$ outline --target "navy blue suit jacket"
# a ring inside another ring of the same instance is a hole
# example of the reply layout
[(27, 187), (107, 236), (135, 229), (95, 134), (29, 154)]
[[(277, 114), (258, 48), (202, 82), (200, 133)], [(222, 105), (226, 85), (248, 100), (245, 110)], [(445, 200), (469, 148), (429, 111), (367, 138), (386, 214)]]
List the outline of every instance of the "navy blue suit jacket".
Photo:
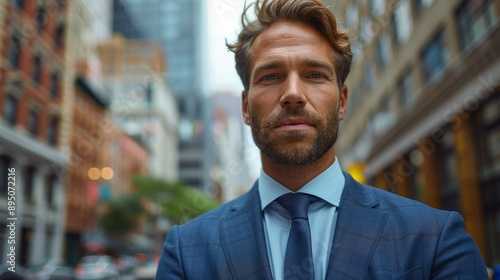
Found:
[[(437, 210), (415, 201), (398, 196), (388, 192), (358, 183), (348, 174), (344, 173), (346, 181), (338, 212), (338, 218), (326, 279), (456, 279), (487, 279), (486, 267), (472, 238), (465, 232), (463, 218), (455, 212)], [(186, 224), (172, 227), (164, 245), (156, 277), (157, 280), (188, 279), (198, 280), (207, 279), (273, 279), (266, 249), (261, 207), (256, 183), (248, 193), (210, 212), (200, 216)]]

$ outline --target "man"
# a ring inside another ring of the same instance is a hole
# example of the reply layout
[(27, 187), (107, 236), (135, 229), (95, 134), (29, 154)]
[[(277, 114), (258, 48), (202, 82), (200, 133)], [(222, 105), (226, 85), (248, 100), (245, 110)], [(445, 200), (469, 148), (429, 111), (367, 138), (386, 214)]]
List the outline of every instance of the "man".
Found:
[(261, 152), (262, 169), (261, 176), (250, 191), (241, 197), (184, 225), (171, 228), (164, 246), (156, 279), (399, 279), (487, 279), (485, 265), (472, 238), (465, 232), (462, 218), (457, 212), (440, 211), (393, 194), (358, 183), (348, 174), (342, 172), (335, 156), (334, 144), (337, 138), (339, 122), (344, 119), (347, 107), (348, 91), (344, 83), (349, 71), (352, 55), (347, 34), (338, 30), (334, 15), (318, 0), (266, 0), (255, 3), (256, 21), (246, 22), (245, 12), (242, 17), (243, 27), (237, 42), (229, 47), (235, 53), (237, 69), (243, 83), (242, 106), (244, 121), (251, 126), (254, 139)]

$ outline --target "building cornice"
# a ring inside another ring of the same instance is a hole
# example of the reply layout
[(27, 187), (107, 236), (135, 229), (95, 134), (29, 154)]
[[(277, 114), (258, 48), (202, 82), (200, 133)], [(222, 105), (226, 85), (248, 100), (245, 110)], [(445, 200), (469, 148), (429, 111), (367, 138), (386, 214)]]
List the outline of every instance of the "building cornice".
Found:
[(2, 151), (15, 159), (18, 157), (28, 157), (31, 161), (32, 155), (42, 163), (52, 163), (61, 168), (65, 168), (68, 163), (68, 158), (66, 154), (38, 141), (27, 135), (25, 135), (9, 126), (4, 121), (0, 121), (0, 142), (2, 147), (8, 147), (8, 149)]
[(105, 109), (107, 109), (109, 105), (109, 104), (103, 97), (102, 98), (100, 93), (98, 93), (96, 89), (87, 82), (83, 77), (77, 76), (75, 80), (75, 84), (77, 85), (88, 95), (101, 106)]

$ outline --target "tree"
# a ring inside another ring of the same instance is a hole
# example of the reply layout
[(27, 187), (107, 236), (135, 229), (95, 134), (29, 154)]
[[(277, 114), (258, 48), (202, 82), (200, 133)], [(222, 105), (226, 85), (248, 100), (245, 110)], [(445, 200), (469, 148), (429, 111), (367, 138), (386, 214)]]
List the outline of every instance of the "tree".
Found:
[(175, 224), (182, 224), (192, 219), (197, 216), (215, 208), (220, 205), (219, 201), (181, 182), (169, 182), (151, 177), (147, 176), (137, 176), (133, 178), (133, 182), (137, 187), (139, 193), (148, 197), (154, 202), (161, 206), (161, 214)]
[(132, 231), (137, 226), (139, 219), (145, 212), (144, 206), (141, 204), (143, 194), (135, 193), (119, 197), (109, 202), (108, 201), (107, 210), (102, 216), (100, 222), (102, 228), (108, 233), (112, 235), (124, 235)]

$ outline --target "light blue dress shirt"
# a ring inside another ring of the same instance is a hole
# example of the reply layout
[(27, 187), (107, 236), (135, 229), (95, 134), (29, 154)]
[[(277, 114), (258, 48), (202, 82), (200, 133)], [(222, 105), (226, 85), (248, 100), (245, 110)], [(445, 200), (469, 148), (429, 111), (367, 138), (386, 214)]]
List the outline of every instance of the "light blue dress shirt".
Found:
[[(330, 254), (334, 235), (341, 195), (344, 187), (345, 179), (336, 157), (335, 162), (326, 170), (302, 187), (298, 192), (310, 194), (323, 199), (310, 205), (308, 214), (311, 232), (311, 238), (315, 275), (315, 279), (320, 280), (325, 279)], [(284, 269), (284, 260), (291, 224), (287, 210), (278, 204), (275, 199), (291, 191), (261, 171), (258, 184), (258, 188), (263, 214), (264, 229), (266, 240), (267, 251), (274, 279), (279, 280), (283, 279)]]

